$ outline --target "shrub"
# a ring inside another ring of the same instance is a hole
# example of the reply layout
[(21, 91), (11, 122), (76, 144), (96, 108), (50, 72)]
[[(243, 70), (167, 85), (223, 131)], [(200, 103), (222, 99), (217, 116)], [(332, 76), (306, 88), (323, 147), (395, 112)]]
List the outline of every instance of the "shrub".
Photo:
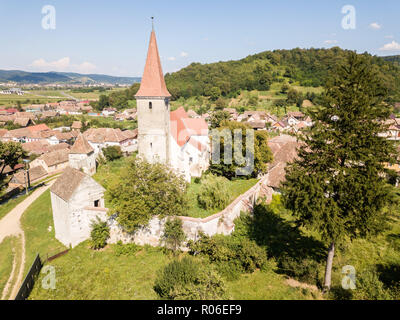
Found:
[(91, 248), (97, 250), (105, 247), (109, 238), (110, 234), (110, 230), (108, 226), (107, 227), (107, 222), (103, 222), (98, 218), (97, 217), (97, 221), (93, 221), (91, 225), (92, 230), (91, 233)]
[[(222, 272), (221, 274), (226, 275), (230, 278), (235, 277), (235, 272), (246, 273), (252, 273), (258, 268), (262, 270), (267, 263), (267, 255), (264, 249), (258, 246), (255, 242), (245, 238), (240, 240), (240, 242), (234, 240), (235, 238), (228, 236), (222, 236), (218, 235), (213, 237), (209, 237), (205, 235), (201, 235), (201, 238), (197, 242), (189, 241), (188, 244), (191, 254), (200, 254), (208, 257), (210, 262), (215, 262), (218, 267), (217, 269)], [(226, 270), (230, 267), (232, 267), (232, 274), (227, 273)], [(225, 263), (228, 265), (221, 265)]]
[(373, 269), (374, 270), (365, 270), (359, 273), (356, 277), (356, 289), (352, 291), (352, 298), (356, 300), (388, 300), (392, 298), (390, 291), (385, 288), (383, 283), (379, 279), (377, 271)]
[(177, 218), (172, 218), (174, 219), (168, 219), (165, 224), (163, 236), (162, 237), (162, 241), (165, 243), (166, 247), (171, 249), (175, 251), (179, 248), (186, 239), (186, 236), (182, 228), (182, 222), (181, 220)]
[(289, 256), (282, 256), (279, 260), (279, 268), (286, 274), (300, 281), (312, 284), (318, 284), (319, 278), (319, 264), (314, 260), (308, 258), (300, 259), (302, 258), (296, 259)]
[(127, 255), (127, 256), (136, 254), (140, 249), (140, 246), (139, 246), (134, 243), (123, 244), (122, 241), (118, 241), (116, 245), (114, 247), (114, 252), (116, 256)]
[(157, 276), (154, 287), (155, 292), (162, 298), (176, 300), (197, 300), (218, 299), (222, 299), (226, 298), (226, 292), (224, 283), (217, 273), (213, 270), (211, 266), (198, 259), (191, 257), (185, 257), (181, 260), (175, 260), (160, 270)]
[(223, 177), (218, 177), (210, 174), (203, 179), (197, 199), (200, 206), (206, 210), (215, 209), (223, 209), (229, 204), (230, 200), (229, 191), (227, 185), (227, 179)]
[(120, 146), (109, 146), (107, 147), (102, 149), (102, 152), (105, 157), (107, 161), (113, 161), (119, 159), (123, 156)]

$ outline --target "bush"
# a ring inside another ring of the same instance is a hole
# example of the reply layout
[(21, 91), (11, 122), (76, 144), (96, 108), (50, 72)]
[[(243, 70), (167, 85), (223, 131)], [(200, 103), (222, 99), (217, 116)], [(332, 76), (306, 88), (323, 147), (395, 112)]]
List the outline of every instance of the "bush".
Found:
[(123, 244), (122, 241), (118, 241), (116, 245), (114, 247), (114, 252), (116, 256), (127, 255), (127, 256), (136, 254), (136, 253), (142, 248), (134, 243)]
[(105, 157), (107, 161), (113, 161), (119, 159), (123, 156), (120, 146), (109, 146), (107, 147), (102, 149), (102, 152)]
[(383, 283), (379, 280), (379, 276), (376, 270), (365, 270), (359, 273), (356, 277), (356, 289), (351, 291), (352, 293), (352, 298), (356, 300), (388, 300), (392, 299), (390, 291), (385, 288)]
[(291, 257), (287, 256), (282, 256), (279, 260), (279, 268), (286, 274), (300, 281), (312, 284), (319, 284), (319, 264), (314, 260), (308, 258), (302, 259), (295, 259)]
[(223, 209), (229, 204), (230, 200), (229, 191), (227, 185), (227, 179), (223, 177), (219, 177), (209, 174), (203, 179), (197, 199), (200, 206), (206, 210), (215, 209)]
[(98, 218), (97, 217), (97, 221), (92, 222), (91, 227), (92, 228), (91, 235), (91, 248), (97, 250), (105, 247), (110, 236), (110, 230), (108, 226), (107, 227), (107, 222), (103, 222)]
[(182, 220), (181, 220), (177, 218), (172, 218), (174, 219), (168, 219), (166, 223), (165, 222), (164, 232), (162, 237), (162, 241), (165, 243), (166, 247), (175, 251), (179, 248), (186, 239), (186, 236), (182, 228)]
[(226, 298), (226, 294), (225, 285), (223, 281), (210, 265), (201, 260), (190, 257), (186, 257), (181, 260), (175, 260), (160, 270), (157, 276), (154, 287), (155, 292), (162, 298), (176, 300), (199, 300), (222, 299)]
[[(189, 241), (188, 245), (191, 253), (207, 256), (210, 262), (215, 262), (218, 267), (218, 270), (223, 272), (221, 274), (225, 275), (229, 278), (234, 278), (236, 273), (253, 273), (257, 268), (262, 269), (268, 264), (267, 255), (264, 249), (258, 246), (255, 242), (245, 238), (240, 240), (240, 242), (235, 241), (234, 237), (217, 235), (211, 238), (203, 234), (198, 242)], [(225, 271), (230, 267), (233, 269), (231, 273)], [(221, 265), (225, 263), (226, 265)]]

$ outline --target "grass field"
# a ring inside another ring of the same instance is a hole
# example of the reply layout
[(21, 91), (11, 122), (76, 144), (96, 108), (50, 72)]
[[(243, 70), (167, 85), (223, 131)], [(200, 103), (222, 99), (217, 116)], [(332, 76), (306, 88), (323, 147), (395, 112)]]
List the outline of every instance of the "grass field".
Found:
[(8, 279), (11, 273), (14, 256), (13, 248), (15, 247), (17, 239), (14, 237), (6, 237), (0, 245), (0, 299), (1, 297), (2, 293)]
[(35, 104), (43, 104), (52, 102), (56, 102), (69, 99), (67, 95), (71, 96), (79, 100), (98, 100), (101, 94), (107, 95), (113, 92), (124, 90), (126, 88), (113, 88), (110, 90), (103, 91), (95, 90), (92, 92), (77, 92), (72, 89), (58, 90), (51, 89), (47, 90), (27, 90), (26, 89), (27, 93), (21, 96), (15, 94), (9, 95), (4, 95), (0, 94), (0, 106), (15, 106), (19, 100), (22, 105)]
[(0, 219), (4, 217), (7, 214), (13, 209), (27, 197), (25, 194), (22, 195), (16, 198), (13, 198), (2, 204), (0, 204)]
[[(211, 215), (221, 211), (220, 209), (208, 210), (201, 208), (198, 203), (197, 198), (201, 188), (201, 183), (195, 183), (193, 178), (192, 181), (188, 188), (187, 192), (189, 199), (189, 203), (190, 207), (188, 212), (188, 216), (198, 218), (204, 218)], [(258, 179), (250, 179), (248, 180), (243, 180), (227, 181), (228, 187), (230, 194), (230, 203), (239, 196), (248, 190), (258, 182)]]
[[(51, 262), (50, 265), (54, 266), (56, 271), (56, 290), (44, 290), (40, 284), (44, 275), (41, 274), (31, 294), (29, 299), (65, 299), (69, 300), (82, 299), (104, 299), (108, 300), (121, 299), (130, 299), (134, 300), (147, 299), (157, 299), (153, 286), (158, 270), (167, 264), (173, 258), (168, 254), (164, 254), (161, 249), (143, 246), (137, 254), (117, 256), (114, 250), (115, 245), (111, 245), (99, 251), (90, 250), (88, 242), (84, 242), (65, 255)], [(272, 272), (256, 272), (252, 274), (241, 276), (238, 280), (226, 282), (231, 298), (236, 299), (311, 299), (312, 295), (299, 289), (289, 287), (284, 281), (284, 277)], [(47, 191), (25, 212), (22, 223), (26, 234), (27, 265), (29, 265), (37, 252), (44, 254), (60, 247), (58, 241), (54, 239), (54, 231), (49, 232), (48, 227), (53, 225), (49, 192)]]
[(50, 191), (48, 190), (40, 196), (24, 213), (21, 219), (21, 224), (25, 233), (26, 249), (26, 254), (25, 275), (38, 252), (43, 257), (49, 255), (50, 256), (62, 251), (65, 250), (65, 246), (55, 239), (55, 234), (52, 213), (50, 195)]

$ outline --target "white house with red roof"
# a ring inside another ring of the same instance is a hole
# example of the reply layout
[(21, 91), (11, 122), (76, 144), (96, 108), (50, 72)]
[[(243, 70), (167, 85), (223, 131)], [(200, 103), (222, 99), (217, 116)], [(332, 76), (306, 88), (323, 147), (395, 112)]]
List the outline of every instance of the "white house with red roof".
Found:
[(182, 107), (170, 113), (170, 107), (169, 100), (171, 96), (166, 86), (161, 64), (154, 30), (152, 30), (150, 40), (147, 58), (141, 83), (139, 90), (135, 96), (137, 101), (138, 135), (138, 146), (139, 156), (152, 163), (158, 162), (162, 162), (167, 164), (174, 168), (176, 172), (183, 175), (188, 182), (192, 176), (199, 177), (209, 164), (210, 152), (210, 143), (208, 135), (208, 125), (203, 118), (196, 119), (190, 118), (186, 112)]

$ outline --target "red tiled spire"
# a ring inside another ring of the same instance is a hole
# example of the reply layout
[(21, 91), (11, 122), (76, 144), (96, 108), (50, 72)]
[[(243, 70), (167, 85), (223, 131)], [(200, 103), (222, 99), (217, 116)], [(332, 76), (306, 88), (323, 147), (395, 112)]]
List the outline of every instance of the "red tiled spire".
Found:
[(150, 42), (147, 57), (146, 63), (139, 91), (137, 92), (136, 97), (170, 97), (171, 95), (168, 91), (165, 82), (162, 69), (154, 29), (151, 33)]

